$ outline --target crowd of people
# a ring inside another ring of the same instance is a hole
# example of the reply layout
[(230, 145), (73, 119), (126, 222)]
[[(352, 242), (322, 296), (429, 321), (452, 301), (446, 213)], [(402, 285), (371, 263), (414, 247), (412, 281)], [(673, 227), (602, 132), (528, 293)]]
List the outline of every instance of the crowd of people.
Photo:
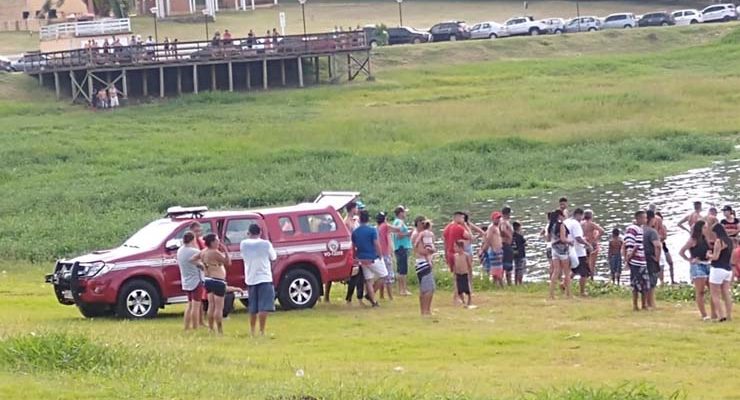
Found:
[[(477, 257), (480, 263), (481, 278), (490, 280), (497, 287), (523, 284), (527, 269), (527, 241), (520, 223), (512, 220), (512, 210), (508, 206), (492, 213), (489, 225), (481, 227), (471, 222), (467, 212), (457, 211), (442, 231), (443, 249), (438, 253), (432, 222), (423, 216), (417, 216), (410, 227), (407, 223), (408, 211), (404, 206), (395, 207), (392, 222), (384, 212), (377, 213), (372, 225), (370, 213), (360, 201), (347, 204), (343, 222), (351, 234), (355, 262), (347, 284), (346, 303), (351, 304), (355, 296), (360, 304), (367, 301), (371, 307), (380, 307), (379, 300), (412, 295), (408, 284), (409, 262), (411, 258), (418, 283), (420, 314), (429, 317), (436, 286), (434, 269), (439, 259), (453, 276), (453, 302), (467, 308), (474, 308), (473, 299), (474, 264)], [(690, 233), (690, 238), (679, 252), (681, 257), (690, 263), (690, 275), (695, 288), (696, 300), (702, 319), (724, 322), (732, 318), (732, 301), (731, 285), (733, 278), (740, 279), (740, 247), (738, 241), (740, 223), (730, 205), (723, 207), (724, 218), (720, 220), (716, 208), (711, 208), (704, 216), (701, 202), (696, 202), (694, 211), (679, 222), (678, 226)], [(672, 257), (666, 244), (667, 230), (660, 212), (652, 203), (647, 209), (635, 212), (633, 220), (623, 232), (615, 227), (609, 236), (607, 257), (612, 284), (620, 285), (622, 270), (629, 271), (634, 311), (656, 308), (655, 289), (664, 280), (663, 271), (670, 269), (670, 282), (675, 284)], [(571, 280), (578, 277), (579, 296), (586, 296), (586, 282), (595, 276), (602, 238), (608, 232), (596, 222), (593, 211), (577, 208), (570, 212), (567, 198), (560, 198), (558, 208), (547, 214), (547, 223), (539, 235), (546, 243), (546, 253), (549, 264), (549, 297), (555, 300), (557, 291), (567, 298), (571, 298)], [(222, 333), (223, 296), (229, 292), (241, 292), (240, 288), (226, 285), (226, 267), (230, 262), (228, 251), (215, 234), (202, 235), (202, 229), (195, 221), (186, 235), (177, 256), (182, 276), (182, 287), (188, 294), (189, 303), (185, 316), (185, 330), (204, 325), (202, 303), (206, 303), (205, 311), (210, 329)], [(271, 264), (277, 258), (270, 242), (260, 238), (261, 232), (259, 225), (252, 225), (240, 248), (244, 263), (249, 302), (251, 333), (255, 335), (258, 321), (260, 334), (264, 334), (267, 314), (274, 310), (274, 293)], [(324, 301), (329, 303), (332, 284), (327, 282), (324, 291)], [(705, 309), (705, 295), (708, 288), (711, 294), (710, 314)]]

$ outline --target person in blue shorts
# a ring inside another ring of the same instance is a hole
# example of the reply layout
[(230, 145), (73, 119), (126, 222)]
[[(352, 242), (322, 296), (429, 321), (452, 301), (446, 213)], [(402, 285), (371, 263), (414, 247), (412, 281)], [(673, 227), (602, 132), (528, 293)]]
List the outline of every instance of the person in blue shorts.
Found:
[(261, 238), (261, 229), (259, 225), (253, 223), (248, 229), (248, 238), (242, 241), (240, 245), (240, 251), (244, 261), (244, 275), (248, 290), (249, 300), (250, 327), (251, 335), (255, 336), (256, 321), (259, 319), (260, 336), (264, 336), (267, 314), (274, 311), (275, 293), (273, 284), (272, 263), (276, 258), (276, 253), (271, 243)]

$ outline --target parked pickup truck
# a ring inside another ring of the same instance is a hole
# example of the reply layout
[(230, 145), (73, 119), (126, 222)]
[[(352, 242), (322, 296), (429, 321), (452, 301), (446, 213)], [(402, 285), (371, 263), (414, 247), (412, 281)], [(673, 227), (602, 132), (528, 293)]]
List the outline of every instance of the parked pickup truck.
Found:
[[(196, 220), (202, 225), (203, 234), (216, 233), (222, 239), (230, 254), (232, 262), (227, 268), (227, 281), (230, 286), (245, 288), (243, 260), (239, 250), (240, 242), (247, 237), (247, 228), (254, 223), (261, 226), (264, 238), (272, 241), (279, 258), (273, 263), (273, 276), (277, 299), (284, 309), (301, 309), (313, 307), (321, 294), (324, 282), (347, 280), (351, 276), (353, 255), (350, 234), (338, 211), (359, 196), (354, 192), (323, 192), (314, 202), (285, 207), (240, 211), (208, 211), (208, 207), (171, 207), (165, 216), (146, 225), (117, 248), (92, 252), (75, 258), (57, 260), (53, 273), (46, 276), (46, 282), (52, 284), (56, 297), (61, 304), (77, 306), (84, 317), (91, 317), (115, 314), (123, 318), (138, 319), (155, 317), (160, 309), (170, 304), (187, 302), (187, 298), (181, 287), (181, 279), (176, 254), (191, 223)], [(245, 305), (248, 300), (245, 292), (237, 296)]]

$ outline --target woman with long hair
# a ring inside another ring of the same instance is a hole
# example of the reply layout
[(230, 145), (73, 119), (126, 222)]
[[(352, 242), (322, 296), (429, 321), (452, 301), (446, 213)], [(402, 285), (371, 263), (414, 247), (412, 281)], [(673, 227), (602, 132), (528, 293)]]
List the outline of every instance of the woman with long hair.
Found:
[(712, 302), (717, 311), (719, 322), (731, 321), (732, 307), (733, 300), (731, 291), (732, 269), (730, 264), (731, 256), (733, 249), (733, 243), (722, 224), (716, 223), (711, 229), (716, 237), (713, 250), (708, 253), (708, 257), (712, 263), (712, 267), (710, 271), (709, 280)]
[(570, 279), (571, 281), (570, 264), (568, 234), (567, 229), (563, 223), (564, 218), (564, 214), (562, 210), (556, 208), (550, 215), (547, 231), (548, 236), (552, 249), (552, 273), (550, 277), (550, 282), (549, 291), (550, 299), (554, 299), (555, 288), (559, 285), (561, 275), (564, 275), (564, 283), (565, 294), (567, 298), (571, 298), (570, 286), (571, 288)]
[[(705, 294), (708, 288), (708, 280), (710, 272), (710, 262), (706, 255), (710, 249), (703, 232), (706, 225), (705, 220), (698, 220), (692, 228), (691, 236), (679, 252), (680, 256), (690, 263), (690, 275), (695, 291), (695, 298), (697, 306), (703, 320), (710, 320), (706, 312), (705, 301)], [(712, 318), (716, 318), (716, 311), (713, 303), (710, 303), (711, 307)], [(688, 250), (689, 256), (685, 255)]]

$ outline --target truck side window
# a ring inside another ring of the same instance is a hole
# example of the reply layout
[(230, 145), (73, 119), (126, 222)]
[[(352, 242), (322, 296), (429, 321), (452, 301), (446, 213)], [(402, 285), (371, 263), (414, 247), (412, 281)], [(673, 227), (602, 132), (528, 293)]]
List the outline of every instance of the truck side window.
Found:
[[(208, 234), (212, 233), (212, 227), (210, 222), (201, 222), (202, 231), (202, 235), (204, 236)], [(182, 240), (182, 239), (186, 232), (190, 231), (190, 224), (188, 223), (185, 227), (181, 229), (173, 239), (175, 239)]]
[(255, 219), (232, 219), (227, 222), (225, 235), (224, 240), (225, 244), (239, 244), (243, 240), (247, 238), (248, 231), (249, 227), (253, 224), (258, 224), (259, 226), (259, 221)]
[(299, 225), (302, 233), (325, 233), (337, 231), (337, 225), (332, 214), (321, 214), (305, 215), (298, 217)]
[(285, 236), (293, 236), (295, 233), (295, 229), (291, 220), (289, 217), (280, 217), (278, 221), (279, 225), (280, 225), (282, 234)]

